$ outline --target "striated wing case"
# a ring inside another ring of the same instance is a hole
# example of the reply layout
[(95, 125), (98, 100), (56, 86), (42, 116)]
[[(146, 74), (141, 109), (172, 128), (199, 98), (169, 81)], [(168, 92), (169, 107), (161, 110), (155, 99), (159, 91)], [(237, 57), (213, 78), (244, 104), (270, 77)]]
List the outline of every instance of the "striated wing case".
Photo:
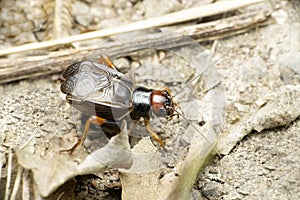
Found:
[(84, 62), (78, 62), (71, 65), (67, 68), (63, 74), (65, 80), (61, 86), (61, 91), (67, 95), (67, 101), (78, 110), (88, 115), (95, 115), (110, 120), (116, 120), (121, 118), (130, 112), (131, 104), (131, 96), (133, 83), (131, 79), (116, 70), (103, 65), (86, 61)]

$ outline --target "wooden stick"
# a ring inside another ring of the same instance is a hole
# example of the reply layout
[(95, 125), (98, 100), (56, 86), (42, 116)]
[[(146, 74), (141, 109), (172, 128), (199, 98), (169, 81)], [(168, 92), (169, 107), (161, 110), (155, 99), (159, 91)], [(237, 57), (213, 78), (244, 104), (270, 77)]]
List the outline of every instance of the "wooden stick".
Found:
[(53, 47), (61, 46), (81, 41), (110, 36), (123, 33), (140, 30), (169, 25), (173, 24), (187, 21), (195, 19), (214, 15), (231, 11), (236, 9), (265, 1), (266, 0), (232, 0), (230, 1), (219, 1), (215, 3), (199, 7), (184, 10), (168, 14), (161, 16), (135, 22), (125, 25), (113, 28), (96, 31), (55, 40), (48, 41), (37, 43), (33, 43), (15, 47), (0, 50), (0, 56), (29, 51), (48, 48)]
[(125, 40), (121, 40), (117, 42), (108, 42), (104, 44), (75, 49), (53, 52), (43, 56), (36, 56), (23, 58), (11, 59), (9, 58), (0, 60), (0, 83), (18, 80), (26, 78), (60, 72), (67, 66), (76, 61), (88, 60), (97, 61), (99, 56), (104, 53), (112, 57), (117, 56), (143, 48), (163, 48), (163, 49), (182, 46), (191, 42), (192, 41), (186, 38), (186, 35), (201, 41), (215, 40), (214, 39), (227, 37), (231, 35), (247, 31), (251, 28), (266, 24), (267, 23), (271, 13), (262, 11), (256, 11), (252, 13), (248, 13), (224, 19), (197, 25), (192, 25), (176, 30), (174, 30), (181, 34), (171, 34), (168, 32), (161, 32), (136, 36)]
[(190, 36), (191, 37), (199, 42), (205, 41), (209, 41), (218, 39), (234, 35), (245, 32), (259, 25), (261, 26), (272, 22), (266, 21), (271, 15), (270, 11), (264, 10), (266, 11), (256, 11), (227, 18), (223, 20), (218, 20), (202, 24), (192, 26), (188, 26), (181, 28), (178, 32), (184, 35)]

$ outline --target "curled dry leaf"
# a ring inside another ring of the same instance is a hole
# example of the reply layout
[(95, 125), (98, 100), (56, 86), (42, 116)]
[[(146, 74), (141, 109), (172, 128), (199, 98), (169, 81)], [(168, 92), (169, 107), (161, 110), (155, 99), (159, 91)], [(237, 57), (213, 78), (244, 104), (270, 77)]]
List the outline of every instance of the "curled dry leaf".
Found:
[(141, 152), (140, 149), (144, 149), (151, 148), (152, 142), (148, 139), (143, 139), (133, 150), (133, 166), (129, 169), (124, 169), (120, 170), (120, 176), (122, 183), (122, 199), (189, 199), (191, 189), (199, 171), (205, 161), (206, 161), (216, 142), (216, 137), (214, 141), (209, 143), (202, 137), (211, 134), (215, 135), (214, 130), (208, 127), (212, 127), (207, 123), (199, 132), (195, 130), (194, 136), (190, 145), (189, 151), (185, 159), (177, 163), (174, 169), (170, 170), (164, 165), (161, 157), (157, 150), (153, 149), (146, 152)]
[[(128, 140), (128, 134), (123, 133), (117, 135), (111, 139), (109, 143), (103, 148), (99, 149), (87, 156), (83, 162), (76, 168), (78, 174), (90, 174), (104, 171), (108, 169), (115, 168), (130, 168), (133, 162), (132, 154)], [(122, 129), (125, 130), (127, 129)]]
[(87, 156), (81, 164), (75, 164), (71, 158), (67, 159), (64, 155), (49, 157), (43, 157), (43, 158), (20, 149), (15, 149), (16, 155), (17, 153), (18, 163), (24, 168), (32, 170), (33, 174), (34, 183), (36, 184), (37, 192), (45, 197), (49, 195), (53, 192), (60, 186), (68, 180), (78, 175), (90, 174), (94, 173), (103, 172), (111, 168), (129, 168), (132, 163), (132, 157), (128, 140), (128, 134), (122, 132), (111, 139), (107, 145), (100, 149)]
[(273, 95), (272, 95), (271, 99), (267, 104), (252, 115), (232, 128), (228, 133), (221, 135), (217, 145), (217, 148), (220, 153), (226, 155), (231, 151), (236, 144), (238, 142), (253, 130), (260, 132), (263, 130), (268, 129), (274, 128), (290, 124), (293, 121), (300, 116), (300, 85), (296, 86), (285, 86), (281, 88)]

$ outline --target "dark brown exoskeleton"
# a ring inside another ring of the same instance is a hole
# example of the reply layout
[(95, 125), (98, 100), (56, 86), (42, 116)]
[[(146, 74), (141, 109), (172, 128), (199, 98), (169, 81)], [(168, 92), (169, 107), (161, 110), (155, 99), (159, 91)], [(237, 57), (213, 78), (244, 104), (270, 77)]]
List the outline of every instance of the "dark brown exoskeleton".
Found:
[(120, 132), (120, 121), (130, 118), (133, 120), (138, 120), (143, 117), (147, 129), (152, 138), (160, 144), (163, 148), (165, 145), (161, 138), (153, 131), (150, 125), (150, 119), (152, 115), (163, 117), (170, 119), (174, 114), (174, 104), (169, 90), (167, 89), (159, 90), (149, 89), (142, 87), (138, 87), (134, 89), (133, 83), (131, 79), (117, 70), (117, 69), (108, 57), (103, 56), (100, 60), (101, 64), (85, 61), (87, 62), (78, 62), (71, 65), (64, 71), (63, 76), (65, 80), (61, 86), (61, 91), (67, 95), (66, 98), (69, 103), (77, 109), (87, 115), (91, 116), (86, 122), (82, 136), (72, 148), (64, 151), (68, 151), (72, 154), (75, 149), (85, 141), (91, 123), (100, 125), (110, 137)]

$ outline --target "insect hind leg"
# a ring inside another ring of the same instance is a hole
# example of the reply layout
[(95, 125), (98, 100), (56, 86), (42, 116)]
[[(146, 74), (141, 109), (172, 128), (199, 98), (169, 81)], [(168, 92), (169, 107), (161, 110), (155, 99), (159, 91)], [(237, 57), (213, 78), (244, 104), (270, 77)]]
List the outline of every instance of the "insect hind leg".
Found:
[(100, 125), (100, 126), (106, 123), (107, 120), (103, 118), (96, 116), (92, 115), (94, 116), (89, 117), (85, 124), (84, 130), (82, 136), (78, 139), (77, 143), (73, 145), (70, 149), (62, 150), (59, 152), (68, 152), (69, 154), (73, 154), (73, 153), (76, 149), (78, 147), (83, 144), (86, 139), (89, 129), (91, 124)]

